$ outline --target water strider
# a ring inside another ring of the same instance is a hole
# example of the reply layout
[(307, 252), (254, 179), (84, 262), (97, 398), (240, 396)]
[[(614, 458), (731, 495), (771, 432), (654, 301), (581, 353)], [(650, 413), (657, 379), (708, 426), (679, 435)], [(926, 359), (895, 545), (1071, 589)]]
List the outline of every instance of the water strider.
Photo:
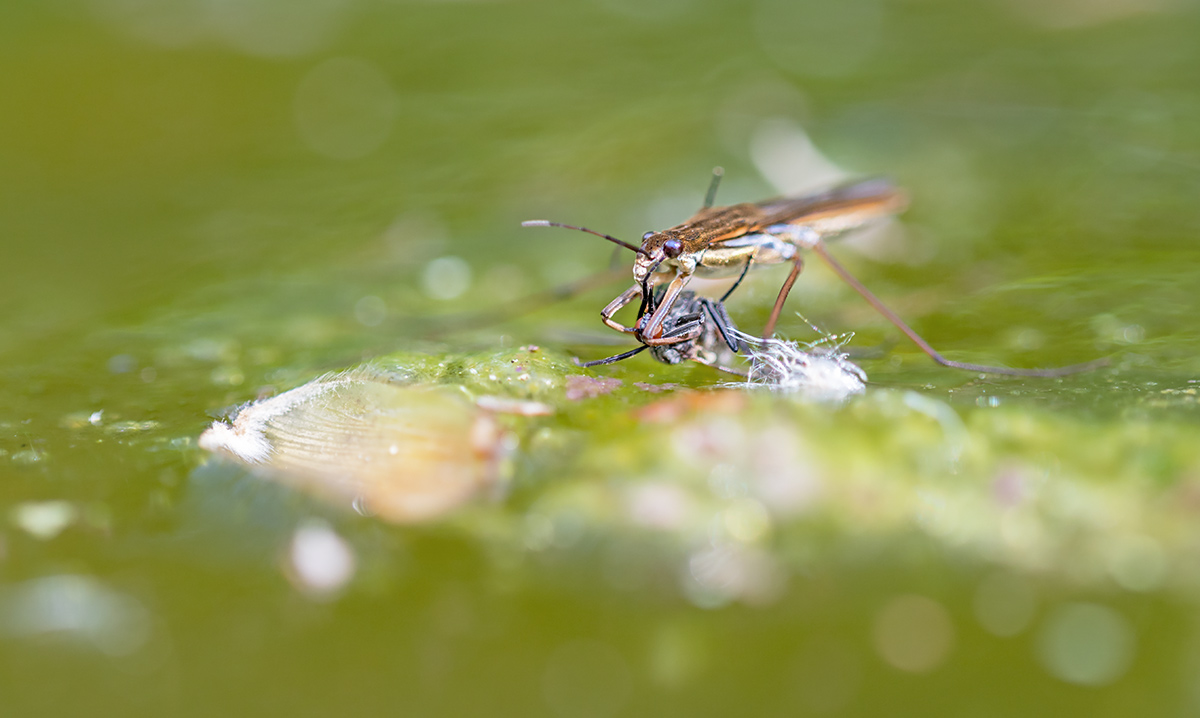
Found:
[[(849, 182), (811, 194), (721, 207), (711, 206), (723, 171), (716, 168), (702, 209), (686, 222), (667, 229), (644, 233), (640, 246), (585, 228), (542, 220), (526, 221), (523, 226), (555, 226), (587, 232), (604, 238), (637, 254), (633, 268), (635, 283), (601, 310), (603, 323), (620, 332), (631, 334), (644, 346), (659, 347), (697, 341), (706, 330), (705, 321), (668, 325), (687, 284), (693, 277), (716, 278), (738, 275), (737, 281), (721, 299), (721, 303), (735, 290), (751, 267), (792, 263), (791, 271), (781, 287), (763, 331), (764, 339), (771, 336), (788, 294), (804, 266), (801, 250), (812, 251), (852, 288), (936, 362), (944, 366), (971, 371), (1018, 376), (1057, 377), (1106, 366), (1108, 359), (1049, 369), (1014, 369), (947, 360), (842, 266), (827, 250), (824, 241), (904, 211), (908, 196), (886, 179), (874, 178)], [(616, 312), (637, 298), (641, 299), (635, 326), (628, 327), (612, 319)], [(666, 284), (657, 294), (652, 288)]]

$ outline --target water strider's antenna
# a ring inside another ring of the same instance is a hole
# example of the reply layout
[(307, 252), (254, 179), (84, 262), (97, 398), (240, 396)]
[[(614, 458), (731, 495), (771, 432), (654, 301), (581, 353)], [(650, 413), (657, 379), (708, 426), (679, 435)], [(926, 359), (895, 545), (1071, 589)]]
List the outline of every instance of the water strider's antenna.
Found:
[(543, 220), (532, 220), (522, 222), (522, 227), (558, 227), (581, 231), (595, 235), (606, 239), (614, 243), (644, 256), (649, 257), (649, 253), (639, 247), (606, 234), (582, 227)]

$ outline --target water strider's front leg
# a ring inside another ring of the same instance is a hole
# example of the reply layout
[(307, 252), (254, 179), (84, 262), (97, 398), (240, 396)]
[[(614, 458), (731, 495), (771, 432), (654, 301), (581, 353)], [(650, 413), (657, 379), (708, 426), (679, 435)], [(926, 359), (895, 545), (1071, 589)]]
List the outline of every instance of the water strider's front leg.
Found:
[(639, 284), (635, 284), (626, 290), (602, 309), (601, 316), (604, 323), (611, 328), (623, 333), (636, 334), (637, 330), (634, 328), (627, 327), (612, 319), (613, 315), (636, 298), (642, 296), (642, 286)]
[(691, 272), (685, 272), (681, 269), (670, 283), (658, 304), (645, 322), (639, 321), (635, 337), (644, 344), (652, 346), (658, 346), (677, 343), (696, 338), (700, 335), (678, 337), (664, 336), (663, 325), (678, 296), (692, 276)]

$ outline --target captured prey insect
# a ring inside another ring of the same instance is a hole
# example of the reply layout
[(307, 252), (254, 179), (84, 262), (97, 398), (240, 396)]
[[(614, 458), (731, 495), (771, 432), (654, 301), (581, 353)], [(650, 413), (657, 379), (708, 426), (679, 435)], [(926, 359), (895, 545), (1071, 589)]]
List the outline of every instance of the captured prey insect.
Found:
[[(673, 365), (691, 361), (745, 378), (747, 372), (727, 365), (742, 348), (744, 335), (737, 329), (727, 312), (722, 300), (702, 297), (686, 289), (679, 296), (664, 320), (664, 337), (694, 337), (675, 342), (653, 345), (644, 343), (636, 348), (607, 358), (579, 364), (584, 368), (611, 364), (634, 356), (648, 349), (653, 357), (660, 362)], [(652, 293), (648, 306), (651, 312), (663, 296), (666, 288), (661, 287)]]
[[(666, 324), (686, 286), (693, 277), (719, 278), (740, 275), (722, 301), (739, 285), (751, 267), (791, 263), (793, 267), (779, 291), (761, 336), (770, 338), (787, 297), (804, 266), (801, 250), (811, 250), (873, 307), (935, 361), (943, 366), (977, 372), (1034, 377), (1057, 377), (1105, 366), (1107, 359), (1050, 369), (1012, 369), (947, 360), (842, 266), (826, 249), (824, 241), (904, 211), (908, 197), (887, 180), (875, 178), (846, 183), (813, 194), (719, 207), (711, 206), (723, 171), (716, 169), (702, 209), (686, 222), (667, 229), (644, 233), (640, 246), (586, 228), (541, 220), (525, 222), (523, 226), (556, 226), (594, 234), (637, 253), (632, 271), (636, 282), (601, 310), (603, 323), (620, 332), (631, 334), (643, 345), (653, 347), (697, 341), (705, 329), (704, 322), (669, 331)], [(636, 324), (628, 327), (612, 319), (618, 310), (640, 298)], [(665, 284), (657, 299), (653, 287)]]

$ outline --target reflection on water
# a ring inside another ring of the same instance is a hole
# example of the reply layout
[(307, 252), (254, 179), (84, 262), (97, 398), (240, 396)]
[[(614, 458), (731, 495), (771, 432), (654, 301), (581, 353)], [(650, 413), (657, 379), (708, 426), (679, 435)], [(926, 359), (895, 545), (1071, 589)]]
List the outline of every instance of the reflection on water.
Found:
[(130, 654), (142, 647), (150, 637), (152, 619), (148, 611), (137, 599), (112, 589), (94, 578), (78, 575), (58, 575), (25, 581), (6, 587), (0, 597), (0, 630), (7, 637), (28, 640), (61, 640), (74, 646), (96, 650), (111, 656)]

